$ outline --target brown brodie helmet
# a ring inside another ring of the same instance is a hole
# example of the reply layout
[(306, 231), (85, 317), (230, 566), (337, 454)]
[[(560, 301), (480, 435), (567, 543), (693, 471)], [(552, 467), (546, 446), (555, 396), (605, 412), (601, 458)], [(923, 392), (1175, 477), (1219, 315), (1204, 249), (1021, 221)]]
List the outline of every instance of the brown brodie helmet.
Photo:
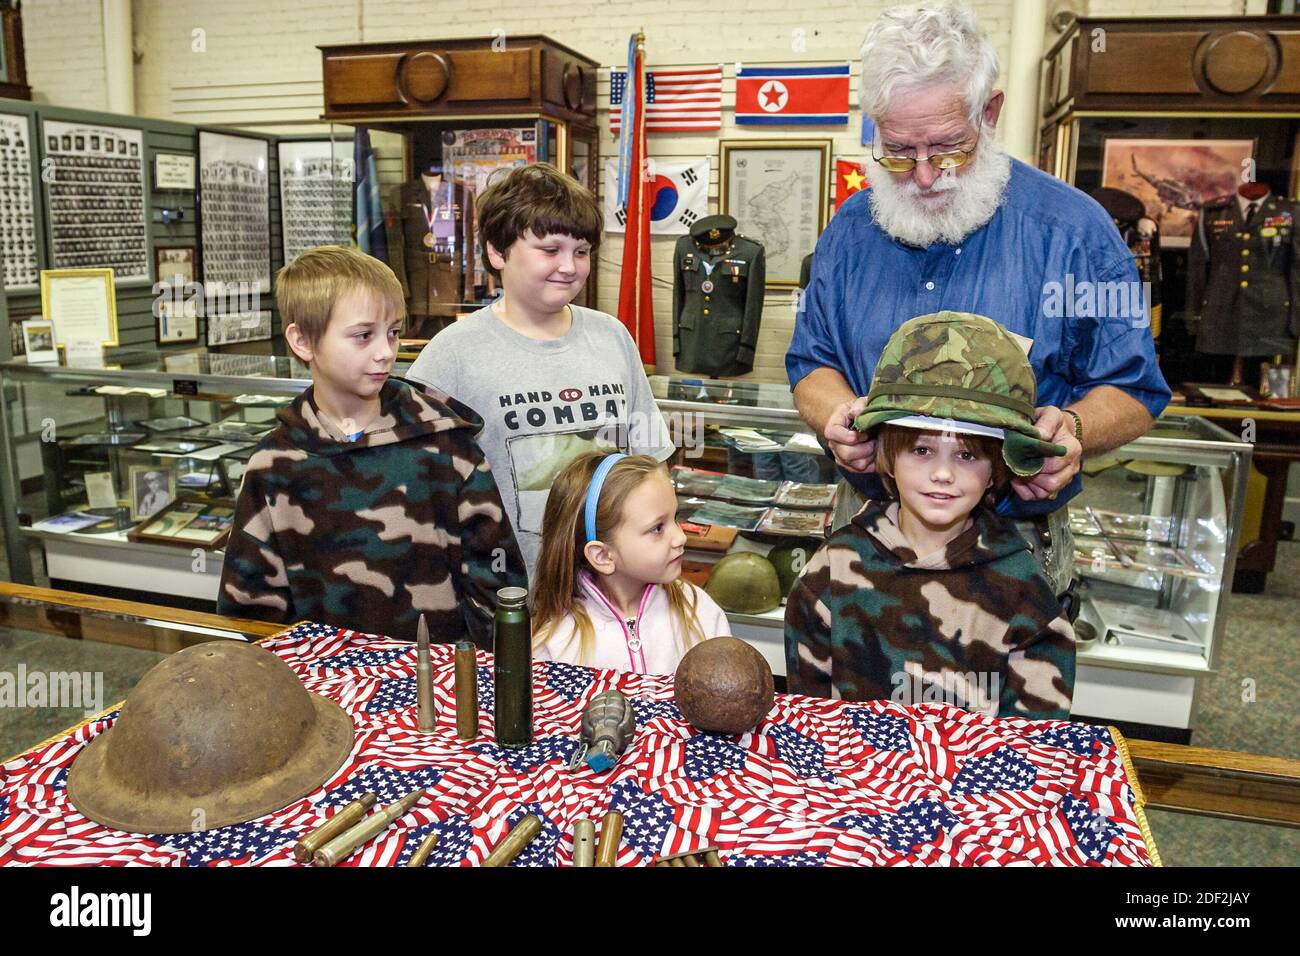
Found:
[(130, 692), (115, 723), (88, 745), (71, 766), (67, 792), (74, 807), (91, 820), (123, 831), (142, 833), (196, 832), (244, 822), (275, 811), (320, 787), (346, 759), (354, 742), (352, 719), (333, 701), (308, 692), (288, 664), (261, 647), (226, 640), (202, 643), (175, 653), (152, 668)]

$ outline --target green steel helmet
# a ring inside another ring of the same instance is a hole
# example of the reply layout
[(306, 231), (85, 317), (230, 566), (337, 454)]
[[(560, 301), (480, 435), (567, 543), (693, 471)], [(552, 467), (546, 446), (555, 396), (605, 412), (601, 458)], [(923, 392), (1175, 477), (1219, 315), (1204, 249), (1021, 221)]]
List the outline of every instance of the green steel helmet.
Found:
[(1015, 476), (1038, 475), (1045, 458), (1064, 455), (1067, 449), (1042, 440), (1035, 426), (1036, 380), (1025, 350), (1009, 332), (993, 320), (973, 313), (944, 311), (911, 319), (898, 328), (886, 343), (875, 370), (866, 408), (853, 422), (856, 430), (868, 433), (885, 423), (914, 428), (985, 435), (1003, 440), (1003, 459)]

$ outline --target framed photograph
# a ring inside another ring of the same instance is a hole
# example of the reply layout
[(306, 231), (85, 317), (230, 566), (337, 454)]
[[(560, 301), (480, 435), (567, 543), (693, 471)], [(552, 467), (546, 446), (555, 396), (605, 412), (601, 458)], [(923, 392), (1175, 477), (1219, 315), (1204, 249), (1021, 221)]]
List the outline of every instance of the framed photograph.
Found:
[(41, 125), (43, 141), (48, 144), (40, 163), (46, 198), (51, 267), (58, 269), (91, 267), (112, 269), (117, 281), (124, 284), (150, 284), (150, 263), (146, 214), (147, 188), (141, 158), (143, 130), (45, 119)]
[(4, 198), (0, 206), (5, 212), (3, 229), (0, 233), (0, 263), (4, 264), (0, 277), (6, 290), (36, 289), (39, 271), (33, 201), (33, 182), (31, 128), (27, 115), (0, 113), (0, 193)]
[(269, 160), (268, 142), (264, 139), (199, 130), (199, 166), (200, 184), (198, 194), (203, 280), (205, 284), (221, 283), (231, 287), (250, 287), (269, 294), (271, 284), (268, 174)]
[(272, 314), (269, 309), (250, 312), (207, 314), (207, 344), (212, 347), (239, 342), (264, 341), (272, 339)]
[(59, 355), (54, 336), (54, 327), (51, 322), (41, 319), (29, 319), (21, 323), (25, 352), (29, 364), (58, 363)]
[(1235, 192), (1250, 164), (1255, 150), (1255, 140), (1196, 139), (1192, 140), (1156, 139), (1106, 139), (1104, 145), (1102, 185), (1127, 192), (1143, 201), (1148, 216), (1158, 224), (1162, 248), (1189, 248), (1200, 208), (1209, 199)]
[(43, 269), (40, 274), (42, 317), (53, 324), (57, 346), (65, 347), (69, 341), (97, 343), (102, 347), (115, 347), (119, 345), (113, 268), (109, 268)]
[(189, 154), (161, 153), (154, 153), (154, 188), (160, 190), (194, 190), (196, 186), (196, 157)]
[(319, 245), (351, 245), (353, 194), (353, 144), (351, 140), (281, 140), (277, 146), (278, 152), (284, 261), (289, 262), (302, 252)]
[(181, 287), (194, 282), (196, 277), (195, 268), (196, 247), (192, 245), (180, 246), (156, 246), (154, 252), (157, 282), (165, 283), (173, 287)]
[(150, 517), (170, 505), (176, 498), (176, 481), (175, 472), (171, 469), (153, 466), (131, 466), (129, 470), (129, 478), (131, 493), (130, 518), (134, 521), (139, 521)]
[(196, 544), (209, 548), (219, 548), (228, 536), (232, 527), (235, 508), (234, 500), (222, 500), (209, 502), (192, 500), (179, 500), (137, 525), (127, 533), (128, 540), (193, 548)]
[(796, 289), (803, 258), (814, 250), (816, 242), (829, 217), (829, 192), (832, 140), (821, 140), (729, 140), (720, 143), (719, 211), (736, 218), (741, 232), (764, 245), (767, 286)]
[(207, 424), (199, 420), (183, 415), (161, 417), (140, 421), (139, 424), (152, 432), (167, 432), (193, 428)]

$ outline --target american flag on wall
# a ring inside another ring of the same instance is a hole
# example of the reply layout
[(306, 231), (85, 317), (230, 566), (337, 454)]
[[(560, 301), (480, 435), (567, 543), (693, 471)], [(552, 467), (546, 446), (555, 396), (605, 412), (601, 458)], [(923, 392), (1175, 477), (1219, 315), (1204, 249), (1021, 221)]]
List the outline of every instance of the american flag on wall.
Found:
[[(673, 679), (549, 662), (533, 663), (534, 737), (527, 749), (503, 750), (494, 744), (492, 655), (478, 651), (480, 735), (468, 743), (456, 739), (453, 646), (432, 647), (436, 724), (432, 736), (416, 732), (415, 648), (411, 643), (306, 623), (262, 644), (291, 666), (309, 690), (337, 701), (354, 721), (355, 743), (350, 756), (325, 785), (282, 809), (246, 823), (196, 833), (132, 835), (89, 821), (68, 802), (67, 771), (82, 749), (117, 718), (116, 711), (0, 766), (0, 865), (293, 866), (292, 845), (352, 799), (373, 790), (382, 808), (417, 787), (428, 792), (411, 811), (347, 859), (343, 865), (401, 866), (430, 831), (441, 835), (429, 865), (477, 866), (520, 818), (531, 812), (542, 820), (542, 830), (512, 866), (571, 865), (573, 822), (617, 809), (626, 818), (617, 866), (645, 866), (664, 856), (716, 847), (725, 866), (754, 867), (861, 865), (1030, 865), (1147, 866), (1159, 861), (1145, 841), (1141, 797), (1132, 786), (1123, 741), (1106, 728), (1067, 722), (988, 718), (945, 704), (854, 703), (778, 693), (772, 710), (753, 732), (730, 737), (701, 734), (684, 720), (673, 699)], [(566, 770), (585, 707), (594, 695), (613, 686), (625, 693), (636, 711), (636, 736), (609, 773)]]
[[(647, 91), (646, 132), (691, 132), (719, 130), (721, 125), (722, 68), (718, 66), (686, 69), (646, 71)], [(617, 133), (621, 127), (622, 107), (627, 87), (627, 71), (611, 70), (610, 114), (612, 131)]]

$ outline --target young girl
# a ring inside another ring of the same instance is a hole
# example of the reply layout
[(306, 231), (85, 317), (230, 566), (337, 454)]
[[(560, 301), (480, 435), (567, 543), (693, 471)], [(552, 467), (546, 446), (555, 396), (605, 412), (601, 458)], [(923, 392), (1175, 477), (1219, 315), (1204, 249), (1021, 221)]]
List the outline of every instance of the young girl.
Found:
[(690, 646), (711, 637), (731, 635), (726, 615), (704, 591), (680, 579), (685, 538), (676, 521), (677, 499), (665, 467), (650, 456), (591, 452), (574, 459), (557, 477), (546, 504), (537, 574), (533, 578), (534, 657), (594, 667), (655, 674), (672, 674)]

